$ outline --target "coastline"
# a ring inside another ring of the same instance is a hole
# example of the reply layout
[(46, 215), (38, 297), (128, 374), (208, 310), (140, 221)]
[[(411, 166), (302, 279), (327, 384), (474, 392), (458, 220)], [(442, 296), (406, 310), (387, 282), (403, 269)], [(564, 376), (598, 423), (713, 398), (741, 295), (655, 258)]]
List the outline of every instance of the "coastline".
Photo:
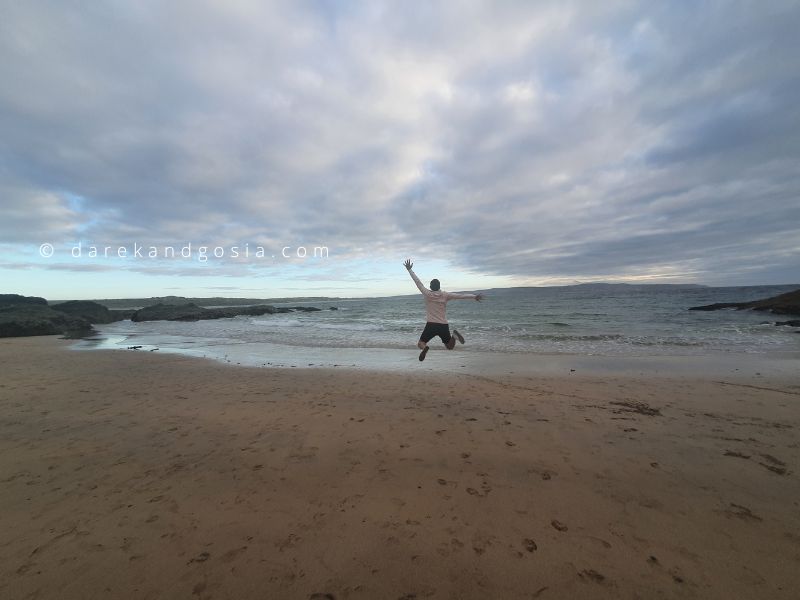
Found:
[(790, 376), (793, 357), (772, 372), (744, 359), (741, 372), (724, 360), (716, 372), (708, 362), (657, 357), (644, 361), (568, 356), (542, 357), (517, 373), (474, 352), (445, 357), (444, 351), (431, 353), (422, 372), (414, 351), (401, 371), (369, 368), (251, 368), (163, 352), (69, 351), (70, 342), (47, 337), (0, 340), (2, 429), (1, 449), (4, 545), (0, 546), (0, 596), (14, 598), (159, 597), (322, 598), (575, 598), (656, 597), (667, 598), (791, 598), (800, 585), (799, 461), (800, 387)]
[(77, 351), (130, 351), (129, 346), (138, 345), (140, 354), (151, 352), (205, 359), (223, 364), (248, 367), (334, 369), (354, 369), (367, 372), (422, 373), (460, 375), (465, 374), (523, 376), (554, 376), (579, 374), (601, 376), (648, 377), (683, 377), (727, 379), (756, 384), (768, 380), (777, 380), (787, 385), (800, 382), (800, 352), (728, 353), (638, 355), (626, 354), (589, 354), (485, 351), (471, 346), (458, 346), (452, 351), (445, 350), (438, 344), (432, 344), (428, 357), (422, 364), (418, 360), (419, 352), (413, 344), (405, 349), (392, 348), (312, 347), (303, 345), (262, 342), (225, 343), (174, 336), (131, 337), (101, 333), (94, 339), (73, 340), (68, 348)]

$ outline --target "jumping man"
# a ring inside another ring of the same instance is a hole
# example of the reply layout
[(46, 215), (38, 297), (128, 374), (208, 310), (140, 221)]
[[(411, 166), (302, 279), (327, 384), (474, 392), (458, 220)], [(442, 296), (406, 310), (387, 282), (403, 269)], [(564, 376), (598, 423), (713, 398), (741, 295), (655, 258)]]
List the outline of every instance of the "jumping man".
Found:
[(438, 279), (433, 279), (430, 283), (430, 290), (424, 286), (412, 269), (413, 264), (409, 258), (404, 264), (418, 288), (425, 298), (427, 317), (427, 322), (418, 342), (418, 346), (421, 350), (418, 360), (423, 361), (429, 349), (428, 343), (434, 336), (439, 336), (447, 349), (452, 351), (457, 340), (464, 345), (464, 338), (455, 328), (451, 337), (451, 335), (446, 315), (446, 304), (449, 300), (462, 299), (472, 299), (481, 302), (483, 294), (463, 294), (446, 292), (440, 289), (440, 283)]

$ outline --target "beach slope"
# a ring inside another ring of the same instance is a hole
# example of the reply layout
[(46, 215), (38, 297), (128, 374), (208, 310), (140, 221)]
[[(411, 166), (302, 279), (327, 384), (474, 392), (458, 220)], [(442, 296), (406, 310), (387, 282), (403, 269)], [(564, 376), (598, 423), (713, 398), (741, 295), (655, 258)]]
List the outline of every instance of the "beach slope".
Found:
[(513, 376), (380, 373), (354, 370), (244, 368), (181, 356), (129, 351), (70, 352), (67, 341), (46, 337), (0, 340), (0, 597), (9, 599), (164, 598), (466, 599), (635, 598), (795, 598), (800, 585), (800, 442), (800, 387), (789, 382), (605, 376)]

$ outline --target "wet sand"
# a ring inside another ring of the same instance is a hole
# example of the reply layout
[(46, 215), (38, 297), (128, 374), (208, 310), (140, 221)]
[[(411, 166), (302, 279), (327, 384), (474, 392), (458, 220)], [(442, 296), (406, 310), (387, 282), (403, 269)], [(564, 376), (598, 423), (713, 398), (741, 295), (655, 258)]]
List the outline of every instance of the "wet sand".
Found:
[(1, 599), (156, 598), (306, 599), (539, 598), (796, 598), (800, 583), (800, 439), (800, 381), (775, 377), (665, 377), (610, 374), (518, 375), (236, 367), (184, 356), (134, 351), (69, 352), (66, 341), (47, 337), (0, 340), (0, 595)]

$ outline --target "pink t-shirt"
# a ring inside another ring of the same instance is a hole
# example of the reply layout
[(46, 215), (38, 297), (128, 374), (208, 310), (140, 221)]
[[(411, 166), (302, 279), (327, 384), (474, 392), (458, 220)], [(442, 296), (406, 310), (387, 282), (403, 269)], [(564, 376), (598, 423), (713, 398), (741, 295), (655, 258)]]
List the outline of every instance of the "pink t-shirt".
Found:
[(446, 311), (446, 304), (449, 300), (460, 299), (476, 299), (476, 294), (452, 293), (441, 290), (437, 291), (433, 291), (425, 287), (413, 271), (409, 268), (409, 273), (420, 291), (424, 295), (426, 306), (426, 318), (427, 322), (447, 324)]

